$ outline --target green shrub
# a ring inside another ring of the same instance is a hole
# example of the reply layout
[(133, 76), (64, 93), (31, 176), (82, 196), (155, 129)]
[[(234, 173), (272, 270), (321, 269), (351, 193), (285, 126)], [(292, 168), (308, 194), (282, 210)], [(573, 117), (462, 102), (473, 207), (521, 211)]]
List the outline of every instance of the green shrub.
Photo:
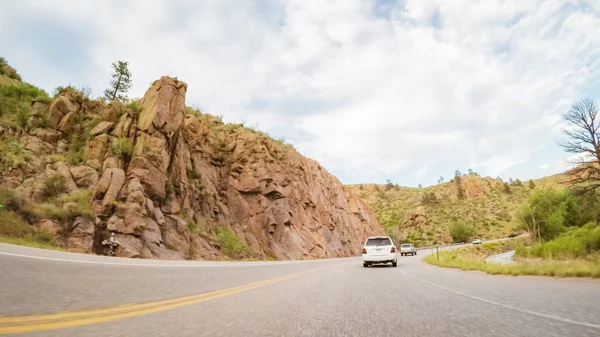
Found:
[(133, 113), (132, 117), (138, 117), (142, 110), (142, 106), (140, 102), (136, 100), (134, 100), (127, 104), (127, 108)]
[(0, 117), (6, 122), (25, 129), (29, 115), (32, 101), (35, 99), (48, 98), (47, 94), (42, 90), (27, 83), (20, 82), (18, 83), (13, 83), (0, 85)]
[(133, 146), (131, 142), (128, 138), (123, 137), (113, 141), (110, 145), (110, 150), (112, 154), (118, 157), (127, 158), (128, 158), (132, 155), (133, 151)]
[(42, 191), (44, 196), (48, 199), (53, 198), (67, 192), (68, 190), (67, 185), (67, 181), (65, 177), (57, 174), (44, 182), (44, 185)]
[(193, 170), (187, 170), (187, 176), (191, 179), (201, 179), (201, 175), (197, 172)]
[(175, 193), (175, 189), (174, 186), (170, 180), (167, 180), (166, 184), (165, 185), (166, 198), (168, 198), (174, 194)]
[(0, 232), (0, 237), (5, 237), (22, 239), (35, 242), (49, 244), (54, 244), (54, 239), (48, 232), (36, 226), (29, 224), (22, 220), (20, 216), (16, 213), (11, 211), (6, 211), (0, 210), (0, 217), (1, 221)]
[(590, 254), (600, 251), (600, 226), (594, 223), (590, 223), (581, 228), (570, 228), (554, 239), (550, 241), (538, 243), (530, 247), (521, 247), (516, 253), (517, 256), (526, 257), (535, 257), (549, 260), (554, 259), (563, 260), (579, 258), (585, 257)]
[(248, 246), (240, 242), (239, 238), (229, 229), (225, 227), (221, 227), (217, 229), (217, 235), (220, 248), (226, 255), (233, 257), (239, 257), (243, 254), (248, 252)]
[(73, 215), (82, 216), (86, 216), (90, 217), (93, 216), (93, 212), (91, 203), (92, 197), (92, 189), (88, 189), (84, 190), (79, 190), (68, 195), (64, 195), (58, 198), (57, 203), (61, 206), (67, 203), (75, 202), (78, 205), (70, 211)]
[(200, 232), (200, 230), (197, 224), (193, 221), (189, 221), (188, 223), (187, 221), (188, 228), (190, 232), (190, 233), (195, 234), (199, 234)]
[(0, 75), (4, 75), (12, 79), (14, 79), (21, 82), (22, 78), (21, 77), (15, 69), (9, 66), (9, 65), (5, 59), (0, 57)]
[(452, 237), (454, 242), (467, 242), (474, 233), (475, 229), (473, 225), (461, 220), (454, 222), (450, 230), (450, 233)]
[(15, 139), (7, 142), (0, 140), (0, 162), (8, 166), (12, 167), (19, 166), (25, 163), (28, 157), (23, 144), (19, 141)]
[(52, 92), (52, 97), (55, 98), (56, 98), (66, 90), (67, 89), (63, 86), (58, 86), (54, 88)]

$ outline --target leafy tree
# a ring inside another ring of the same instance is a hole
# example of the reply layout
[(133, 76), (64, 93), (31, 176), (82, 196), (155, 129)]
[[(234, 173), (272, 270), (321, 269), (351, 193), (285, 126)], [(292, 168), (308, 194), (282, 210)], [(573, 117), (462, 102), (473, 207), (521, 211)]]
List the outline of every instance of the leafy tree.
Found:
[(422, 188), (423, 187), (422, 184), (418, 184), (418, 188)]
[(439, 183), (437, 184), (440, 184), (444, 182), (444, 178), (441, 176), (440, 176), (437, 182)]
[(454, 222), (450, 230), (450, 233), (452, 237), (454, 242), (467, 242), (475, 232), (475, 229), (473, 225), (461, 220)]
[(600, 200), (598, 194), (592, 192), (584, 194), (579, 193), (574, 193), (570, 190), (562, 188), (563, 189), (551, 189), (537, 190), (530, 195), (527, 201), (522, 203), (517, 210), (516, 215), (517, 220), (522, 228), (526, 229), (535, 240), (552, 240), (569, 227), (580, 227), (590, 222), (597, 223), (600, 218)]
[(503, 187), (503, 189), (504, 193), (509, 194), (512, 192), (510, 188), (510, 185), (506, 182), (504, 182)]
[(509, 177), (508, 182), (511, 186), (512, 185), (514, 184), (514, 180), (510, 177)]
[(591, 191), (597, 190), (600, 186), (600, 150), (600, 121), (598, 118), (598, 107), (592, 99), (585, 97), (571, 106), (570, 110), (563, 114), (563, 119), (566, 123), (566, 127), (561, 131), (570, 139), (557, 142), (566, 152), (580, 155), (580, 157), (571, 161), (578, 166), (569, 171), (567, 175), (568, 179), (567, 183), (574, 188), (575, 192), (581, 194)]
[(461, 172), (459, 170), (455, 170), (454, 174), (455, 176), (456, 177), (457, 177), (461, 175)]
[(111, 88), (104, 90), (104, 95), (107, 100), (123, 100), (127, 99), (127, 93), (131, 86), (131, 74), (128, 68), (128, 62), (122, 61), (112, 62), (113, 75), (112, 73), (112, 79), (110, 83)]
[(391, 181), (390, 179), (386, 179), (386, 190), (389, 190), (393, 188), (394, 186), (394, 185)]
[(503, 179), (499, 176), (497, 176), (496, 179), (497, 180), (501, 182), (503, 182)]
[(535, 188), (535, 184), (530, 178), (529, 183), (529, 187), (530, 189), (534, 189)]
[(516, 179), (513, 181), (513, 185), (516, 186), (522, 186), (522, 182), (518, 179)]

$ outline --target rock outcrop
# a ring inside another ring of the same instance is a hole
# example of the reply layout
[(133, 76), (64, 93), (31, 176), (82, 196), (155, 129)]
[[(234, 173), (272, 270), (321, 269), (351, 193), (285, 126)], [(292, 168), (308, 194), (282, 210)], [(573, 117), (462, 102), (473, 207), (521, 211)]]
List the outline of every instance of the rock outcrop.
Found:
[[(138, 258), (183, 259), (258, 258), (293, 259), (339, 257), (359, 255), (366, 236), (383, 234), (383, 230), (368, 207), (316, 162), (300, 155), (292, 147), (238, 125), (226, 125), (214, 116), (188, 111), (185, 105), (187, 85), (175, 78), (163, 77), (153, 83), (142, 99), (134, 105), (124, 106), (116, 101), (104, 106), (96, 101), (90, 101), (68, 88), (50, 103), (48, 110), (48, 129), (37, 128), (34, 135), (22, 135), (24, 147), (40, 156), (37, 175), (24, 175), (19, 190), (26, 197), (41, 203), (48, 193), (46, 181), (57, 175), (64, 176), (65, 193), (80, 196), (82, 191), (88, 191), (91, 212), (77, 212), (81, 206), (76, 202), (64, 204), (66, 215), (55, 219), (43, 219), (40, 225), (61, 239), (67, 248), (84, 252), (102, 253), (105, 248), (101, 243), (112, 231), (120, 242), (116, 255)], [(76, 166), (49, 159), (51, 155), (67, 151), (82, 157)], [(86, 142), (79, 152), (74, 152), (69, 142), (77, 132), (85, 136)], [(86, 119), (96, 121), (86, 130), (79, 124)]]

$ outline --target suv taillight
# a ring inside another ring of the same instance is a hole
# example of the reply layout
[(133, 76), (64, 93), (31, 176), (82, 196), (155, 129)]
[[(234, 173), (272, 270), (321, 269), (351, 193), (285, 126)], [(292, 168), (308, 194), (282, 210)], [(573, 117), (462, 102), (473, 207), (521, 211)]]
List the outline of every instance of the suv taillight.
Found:
[(367, 252), (366, 248), (363, 248), (362, 250), (362, 254), (367, 254)]
[(394, 247), (391, 248), (391, 253), (396, 253), (396, 248)]

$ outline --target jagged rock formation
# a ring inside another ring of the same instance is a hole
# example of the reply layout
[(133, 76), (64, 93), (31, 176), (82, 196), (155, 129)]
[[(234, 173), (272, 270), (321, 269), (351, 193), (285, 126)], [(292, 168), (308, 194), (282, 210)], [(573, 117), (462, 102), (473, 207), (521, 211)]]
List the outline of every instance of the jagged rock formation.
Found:
[[(154, 82), (141, 100), (125, 106), (119, 102), (102, 103), (85, 99), (77, 91), (67, 88), (50, 103), (32, 102), (32, 118), (38, 118), (47, 112), (47, 127), (38, 127), (29, 133), (1, 131), (3, 137), (19, 137), (26, 150), (34, 154), (23, 164), (3, 172), (0, 185), (14, 188), (25, 198), (41, 204), (48, 197), (48, 181), (57, 180), (68, 197), (59, 205), (66, 215), (42, 218), (38, 225), (56, 235), (66, 247), (79, 251), (101, 253), (105, 248), (101, 243), (112, 231), (121, 244), (117, 251), (118, 256), (167, 259), (273, 258), (288, 259), (357, 256), (367, 235), (383, 234), (383, 230), (367, 206), (315, 161), (305, 158), (288, 146), (240, 125), (225, 125), (215, 117), (195, 112), (185, 106), (186, 84), (175, 78), (164, 77)], [(69, 201), (87, 190), (88, 200)], [(77, 163), (69, 164), (56, 155), (67, 155)], [(86, 202), (92, 207), (89, 211), (81, 211)]]

